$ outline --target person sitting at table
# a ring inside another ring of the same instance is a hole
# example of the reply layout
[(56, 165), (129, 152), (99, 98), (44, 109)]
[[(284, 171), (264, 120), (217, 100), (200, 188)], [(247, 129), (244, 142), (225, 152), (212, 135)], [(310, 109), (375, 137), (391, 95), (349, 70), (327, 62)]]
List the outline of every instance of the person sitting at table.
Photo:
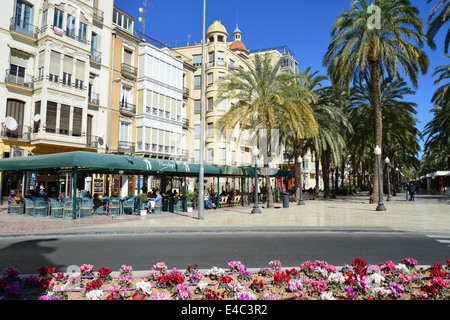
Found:
[(103, 206), (103, 202), (100, 198), (99, 200), (99, 196), (96, 192), (94, 195), (93, 201), (94, 207), (94, 211), (98, 208), (102, 206)]
[(208, 205), (215, 209), (216, 209), (216, 207), (211, 201), (209, 197), (209, 193), (205, 190), (204, 191), (204, 205), (205, 209), (208, 209)]
[(154, 193), (156, 193), (156, 197), (154, 198), (150, 198), (147, 203), (146, 207), (149, 212), (154, 210), (156, 204), (162, 204), (162, 196), (161, 196), (159, 191), (158, 190)]

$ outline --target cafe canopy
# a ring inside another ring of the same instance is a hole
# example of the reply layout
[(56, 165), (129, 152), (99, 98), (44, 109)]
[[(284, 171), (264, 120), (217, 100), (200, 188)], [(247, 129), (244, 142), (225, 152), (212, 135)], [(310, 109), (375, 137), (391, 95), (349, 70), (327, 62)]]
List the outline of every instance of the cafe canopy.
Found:
[[(5, 171), (29, 171), (52, 172), (64, 171), (71, 172), (75, 170), (79, 173), (107, 173), (114, 174), (120, 173), (127, 174), (150, 174), (195, 176), (199, 174), (199, 164), (190, 162), (140, 157), (136, 157), (124, 155), (105, 154), (79, 151), (61, 153), (14, 158), (6, 158), (0, 160), (0, 170)], [(208, 164), (204, 163), (204, 172), (205, 176), (252, 176), (255, 168)]]

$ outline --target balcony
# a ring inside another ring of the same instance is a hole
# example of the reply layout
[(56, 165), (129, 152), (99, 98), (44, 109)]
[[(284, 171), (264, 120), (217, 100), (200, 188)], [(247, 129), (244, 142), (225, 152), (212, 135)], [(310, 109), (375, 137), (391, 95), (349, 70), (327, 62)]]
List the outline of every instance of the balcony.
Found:
[(98, 22), (103, 23), (104, 19), (104, 12), (101, 10), (97, 8), (93, 8), (93, 19), (97, 21)]
[(98, 106), (99, 106), (99, 99), (100, 95), (98, 93), (94, 93), (92, 91), (88, 97), (88, 101), (89, 105)]
[(15, 34), (21, 36), (25, 35), (27, 39), (28, 38), (31, 38), (33, 41), (37, 39), (37, 27), (22, 20), (20, 20), (16, 18), (11, 18), (10, 23), (10, 31)]
[(101, 62), (101, 52), (98, 51), (94, 49), (91, 50), (90, 61), (95, 64), (100, 64)]
[(86, 148), (93, 149), (97, 149), (99, 145), (98, 138), (97, 136), (87, 135), (86, 138)]
[(14, 130), (7, 129), (6, 127), (2, 126), (1, 130), (0, 131), (0, 136), (2, 140), (30, 140), (31, 131), (31, 127), (22, 125), (18, 125), (16, 129)]
[(5, 83), (8, 84), (21, 87), (21, 88), (25, 88), (30, 90), (34, 89), (34, 77), (30, 75), (26, 74), (11, 74), (9, 68), (6, 72), (5, 79)]
[(118, 144), (118, 148), (119, 152), (125, 152), (134, 153), (135, 151), (135, 143), (133, 142), (123, 141), (119, 141)]
[(128, 78), (135, 79), (137, 78), (137, 68), (125, 63), (122, 63), (121, 68), (122, 75)]
[(190, 94), (189, 88), (184, 87), (183, 90), (183, 99), (187, 99), (189, 98), (189, 94)]
[(129, 103), (130, 102), (121, 101), (120, 104), (120, 112), (127, 115), (135, 115), (136, 113), (136, 105)]

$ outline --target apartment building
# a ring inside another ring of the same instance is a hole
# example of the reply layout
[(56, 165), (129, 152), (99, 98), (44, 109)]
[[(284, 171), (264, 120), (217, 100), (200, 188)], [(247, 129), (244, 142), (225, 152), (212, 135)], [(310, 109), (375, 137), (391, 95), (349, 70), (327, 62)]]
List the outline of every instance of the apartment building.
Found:
[[(64, 2), (53, 0), (13, 0), (2, 3), (3, 9), (0, 13), (0, 41), (5, 44), (1, 52), (0, 67), (4, 73), (4, 78), (0, 78), (0, 106), (4, 106), (0, 112), (1, 131), (0, 146), (3, 157), (12, 157), (82, 150), (90, 151), (105, 148), (104, 139), (107, 127), (105, 119), (107, 115), (108, 88), (101, 84), (109, 81), (109, 55), (111, 26), (112, 16), (112, 5), (110, 1), (96, 0), (69, 0)], [(56, 178), (48, 176), (47, 180), (50, 185)], [(21, 187), (19, 180), (14, 186)]]

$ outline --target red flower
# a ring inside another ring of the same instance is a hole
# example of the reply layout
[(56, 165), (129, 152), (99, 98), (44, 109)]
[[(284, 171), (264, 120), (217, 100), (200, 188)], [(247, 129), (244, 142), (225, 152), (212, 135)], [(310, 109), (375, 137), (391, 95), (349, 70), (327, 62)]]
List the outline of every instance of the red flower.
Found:
[(55, 268), (53, 267), (45, 266), (44, 268), (44, 266), (37, 270), (39, 273), (41, 277), (50, 276), (55, 272)]
[(86, 291), (90, 291), (96, 289), (100, 289), (102, 287), (103, 283), (102, 281), (98, 280), (94, 280), (91, 282), (86, 284)]

